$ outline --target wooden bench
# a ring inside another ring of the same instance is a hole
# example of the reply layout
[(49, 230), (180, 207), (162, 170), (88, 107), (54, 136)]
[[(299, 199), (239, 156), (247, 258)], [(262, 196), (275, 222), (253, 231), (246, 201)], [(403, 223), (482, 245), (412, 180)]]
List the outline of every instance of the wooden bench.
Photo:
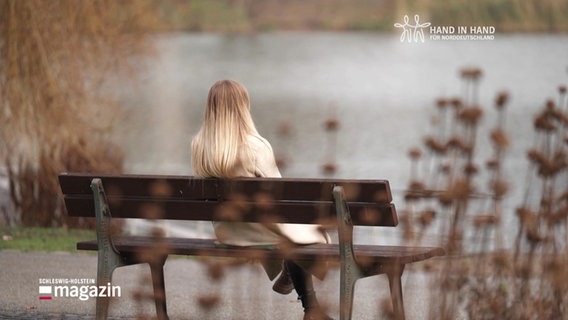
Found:
[[(281, 179), (272, 178), (204, 179), (187, 176), (151, 176), (84, 174), (66, 173), (58, 176), (68, 215), (76, 217), (96, 217), (97, 240), (76, 243), (78, 250), (98, 250), (97, 285), (106, 285), (110, 282), (115, 268), (140, 263), (150, 263), (158, 319), (167, 319), (163, 266), (169, 254), (199, 256), (226, 257), (262, 257), (266, 259), (294, 259), (300, 261), (334, 261), (340, 264), (340, 320), (351, 319), (355, 283), (358, 279), (380, 274), (388, 276), (393, 307), (397, 318), (404, 319), (404, 313), (401, 278), (406, 264), (445, 254), (443, 248), (369, 245), (353, 245), (353, 226), (396, 226), (398, 221), (388, 182), (379, 180)], [(270, 223), (328, 224), (333, 221), (338, 230), (338, 244), (319, 244), (300, 246), (282, 246), (240, 247), (221, 245), (214, 239), (206, 239), (127, 236), (113, 236), (110, 231), (111, 213), (113, 218), (160, 219), (203, 221), (236, 221)], [(96, 319), (107, 319), (109, 299), (98, 297), (96, 303)]]

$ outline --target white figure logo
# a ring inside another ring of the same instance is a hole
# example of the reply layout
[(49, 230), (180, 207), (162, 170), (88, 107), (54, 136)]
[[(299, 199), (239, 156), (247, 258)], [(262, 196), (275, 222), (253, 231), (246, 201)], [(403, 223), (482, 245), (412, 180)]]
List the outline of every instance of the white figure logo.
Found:
[(415, 23), (414, 25), (409, 24), (409, 18), (406, 14), (403, 19), (403, 24), (399, 23), (395, 23), (394, 26), (403, 30), (400, 39), (401, 42), (404, 42), (405, 40), (410, 43), (411, 41), (417, 42), (419, 41), (423, 43), (425, 40), (424, 33), (423, 29), (428, 27), (432, 24), (429, 22), (421, 24), (419, 21), (419, 16), (417, 13), (414, 17)]

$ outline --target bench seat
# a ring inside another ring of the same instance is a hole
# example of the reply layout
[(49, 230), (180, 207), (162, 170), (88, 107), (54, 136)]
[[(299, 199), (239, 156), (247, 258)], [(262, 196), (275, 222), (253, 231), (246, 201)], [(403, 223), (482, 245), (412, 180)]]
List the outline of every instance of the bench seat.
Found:
[[(159, 238), (135, 236), (113, 238), (113, 243), (116, 249), (123, 254), (130, 253), (146, 252), (155, 247), (162, 249), (161, 253), (165, 254), (199, 256), (241, 258), (245, 257), (259, 257), (280, 259), (284, 257), (299, 260), (313, 261), (318, 259), (326, 261), (340, 261), (339, 244), (317, 244), (298, 246), (284, 250), (280, 250), (275, 246), (253, 247), (231, 246), (219, 244), (215, 239), (185, 238)], [(353, 246), (356, 258), (362, 261), (373, 261), (374, 263), (387, 264), (395, 263), (400, 264), (406, 264), (423, 260), (444, 254), (444, 249), (435, 247), (383, 246), (355, 244)], [(77, 243), (77, 250), (98, 251), (97, 240), (91, 240)]]

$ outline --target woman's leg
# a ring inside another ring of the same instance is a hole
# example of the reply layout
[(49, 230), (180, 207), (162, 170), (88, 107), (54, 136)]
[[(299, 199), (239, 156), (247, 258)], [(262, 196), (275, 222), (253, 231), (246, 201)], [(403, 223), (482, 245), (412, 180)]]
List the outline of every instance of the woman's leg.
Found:
[(305, 315), (304, 319), (307, 320), (331, 320), (321, 309), (314, 290), (312, 276), (296, 263), (292, 261), (285, 261), (286, 267), (304, 309)]
[(279, 276), (276, 280), (273, 285), (273, 290), (278, 293), (285, 295), (289, 294), (290, 293), (294, 290), (294, 286), (291, 278), (287, 268), (287, 264), (285, 260), (282, 263), (282, 270)]

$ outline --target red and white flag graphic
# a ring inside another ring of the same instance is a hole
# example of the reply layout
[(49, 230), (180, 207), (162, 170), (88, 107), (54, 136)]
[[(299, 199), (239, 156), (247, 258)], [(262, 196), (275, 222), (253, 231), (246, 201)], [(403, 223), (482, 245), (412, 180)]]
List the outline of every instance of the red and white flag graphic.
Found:
[(40, 293), (39, 299), (42, 300), (51, 300), (52, 298), (52, 286), (39, 286), (39, 295)]

